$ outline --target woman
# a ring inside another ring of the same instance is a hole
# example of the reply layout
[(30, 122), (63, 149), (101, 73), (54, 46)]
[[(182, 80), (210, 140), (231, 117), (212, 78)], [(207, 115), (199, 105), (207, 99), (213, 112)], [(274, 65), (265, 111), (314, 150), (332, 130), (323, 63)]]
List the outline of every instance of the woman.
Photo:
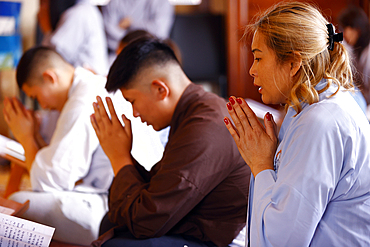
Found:
[(276, 135), (276, 125), (271, 114), (267, 113), (264, 120), (265, 128), (261, 125), (255, 115), (243, 99), (231, 97), (227, 106), (235, 127), (226, 116), (224, 120), (244, 159), (252, 170), (247, 226), (247, 235), (251, 246), (370, 246), (370, 129), (367, 119), (349, 92), (353, 85), (350, 65), (347, 53), (343, 45), (339, 43), (340, 35), (334, 33), (333, 26), (326, 21), (318, 10), (306, 3), (280, 3), (268, 11), (248, 29), (253, 32), (252, 51), (255, 59), (250, 72), (265, 104), (286, 104), (287, 113), (282, 124), (278, 139)]

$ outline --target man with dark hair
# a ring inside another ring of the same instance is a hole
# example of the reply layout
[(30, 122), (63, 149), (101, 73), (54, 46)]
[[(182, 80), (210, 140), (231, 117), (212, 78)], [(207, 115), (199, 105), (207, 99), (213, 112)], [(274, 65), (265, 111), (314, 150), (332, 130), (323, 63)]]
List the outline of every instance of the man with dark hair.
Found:
[[(60, 55), (50, 48), (42, 47), (37, 47), (29, 50), (23, 55), (17, 68), (17, 81), (20, 88), (30, 97), (36, 99), (43, 108), (58, 110), (60, 114), (55, 131), (49, 145), (44, 142), (40, 136), (33, 112), (26, 109), (17, 98), (5, 98), (4, 103), (4, 113), (5, 119), (15, 137), (25, 149), (26, 167), (30, 174), (32, 191), (21, 191), (11, 195), (10, 199), (20, 202), (30, 200), (30, 206), (24, 217), (56, 228), (54, 239), (69, 243), (86, 245), (98, 237), (98, 233), (100, 222), (107, 210), (107, 191), (113, 178), (113, 172), (109, 161), (100, 146), (89, 117), (93, 110), (91, 105), (95, 99), (96, 95), (108, 96), (105, 86), (106, 78), (95, 74), (81, 67), (75, 68), (64, 60)], [(122, 107), (121, 112), (130, 110), (130, 105), (119, 95), (112, 95), (115, 101)], [(156, 133), (152, 130), (148, 130), (147, 126), (140, 127), (141, 123), (135, 123), (136, 130), (155, 137)], [(141, 140), (139, 135), (135, 145), (149, 143), (148, 139)], [(161, 145), (158, 137), (156, 146)], [(159, 160), (159, 156), (153, 163)], [(145, 146), (140, 145), (140, 149)]]
[(107, 232), (93, 244), (100, 245), (113, 231), (115, 236), (102, 246), (228, 246), (245, 225), (250, 170), (238, 153), (238, 149), (223, 124), (223, 117), (226, 113), (225, 100), (211, 93), (205, 92), (202, 87), (194, 84), (186, 77), (173, 52), (168, 46), (156, 40), (140, 39), (129, 44), (118, 56), (110, 70), (106, 87), (108, 91), (120, 90), (125, 98), (132, 104), (133, 115), (157, 130), (170, 126), (170, 132), (163, 158), (148, 172), (144, 171), (136, 160), (129, 156), (132, 138), (130, 122), (123, 114), (124, 128), (120, 123), (109, 97), (107, 100), (111, 121), (103, 107), (103, 101), (99, 96), (94, 104), (94, 113), (90, 118), (103, 149), (111, 162), (115, 177), (110, 189), (108, 218), (116, 227)]

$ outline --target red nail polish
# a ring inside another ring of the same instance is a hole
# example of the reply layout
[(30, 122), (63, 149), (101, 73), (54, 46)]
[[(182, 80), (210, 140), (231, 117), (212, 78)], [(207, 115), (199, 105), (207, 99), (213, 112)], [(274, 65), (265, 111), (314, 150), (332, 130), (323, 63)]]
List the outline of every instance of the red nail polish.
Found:
[(270, 121), (271, 121), (272, 117), (271, 113), (267, 112), (266, 115), (267, 120)]
[(227, 103), (227, 106), (228, 110), (232, 111), (231, 110), (233, 109), (231, 104), (229, 103)]
[(238, 104), (242, 104), (242, 100), (239, 98), (236, 99), (236, 100)]
[(231, 97), (230, 96), (229, 100), (232, 105), (236, 104), (235, 103), (235, 100)]
[(227, 126), (229, 124), (229, 120), (226, 118), (224, 118), (224, 121)]

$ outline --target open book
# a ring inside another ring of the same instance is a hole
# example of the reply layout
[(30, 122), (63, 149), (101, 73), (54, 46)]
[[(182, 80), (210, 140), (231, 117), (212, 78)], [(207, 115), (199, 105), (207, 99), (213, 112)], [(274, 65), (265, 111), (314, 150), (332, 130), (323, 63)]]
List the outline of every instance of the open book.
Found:
[(39, 247), (45, 247), (49, 246), (51, 240), (55, 230), (54, 228), (37, 223), (6, 214), (0, 213), (0, 246), (28, 247), (38, 246)]
[(256, 101), (248, 98), (247, 97), (246, 101), (250, 107), (255, 113), (258, 118), (262, 120), (263, 120), (266, 113), (269, 112), (272, 114), (274, 119), (276, 123), (278, 123), (282, 121), (284, 117), (282, 113), (279, 111), (271, 107)]
[(24, 150), (21, 144), (13, 140), (2, 135), (0, 135), (0, 155), (3, 156), (8, 155), (21, 161), (25, 161), (25, 155)]

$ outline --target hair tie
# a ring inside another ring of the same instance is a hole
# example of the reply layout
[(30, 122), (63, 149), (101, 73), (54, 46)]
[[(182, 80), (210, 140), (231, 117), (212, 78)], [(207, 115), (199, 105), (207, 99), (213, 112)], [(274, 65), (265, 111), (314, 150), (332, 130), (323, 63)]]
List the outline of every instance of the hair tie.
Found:
[(329, 36), (328, 41), (329, 39), (329, 44), (328, 49), (331, 51), (333, 51), (334, 47), (334, 42), (338, 42), (343, 41), (343, 33), (335, 33), (334, 31), (334, 27), (332, 23), (326, 25), (328, 30)]

